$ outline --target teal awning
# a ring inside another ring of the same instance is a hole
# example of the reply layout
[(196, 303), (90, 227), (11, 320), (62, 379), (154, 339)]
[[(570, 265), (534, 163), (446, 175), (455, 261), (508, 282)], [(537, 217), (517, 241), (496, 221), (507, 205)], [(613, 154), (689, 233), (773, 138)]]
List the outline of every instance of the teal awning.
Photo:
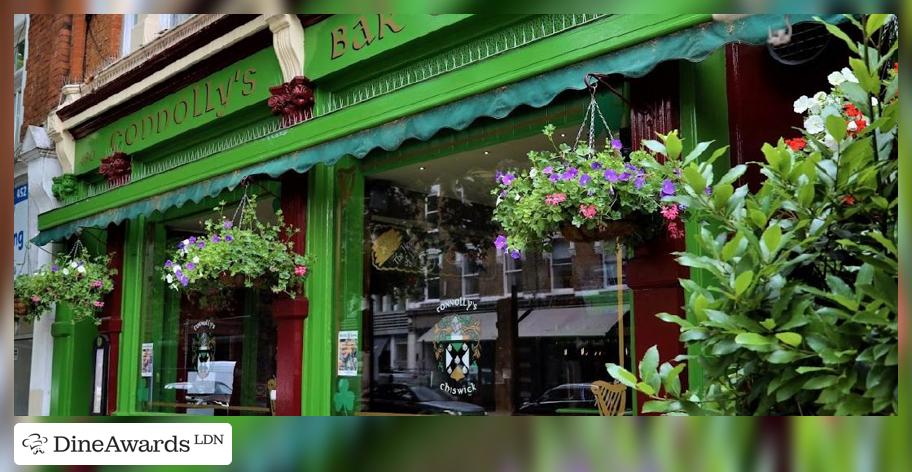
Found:
[[(201, 200), (234, 188), (247, 176), (263, 174), (276, 177), (290, 170), (302, 173), (319, 163), (331, 164), (348, 155), (361, 159), (374, 149), (394, 150), (408, 139), (428, 140), (442, 129), (463, 130), (480, 117), (503, 118), (519, 106), (543, 107), (565, 90), (584, 90), (583, 77), (589, 72), (637, 77), (645, 75), (661, 62), (676, 60), (699, 62), (725, 44), (735, 42), (762, 44), (766, 41), (770, 29), (784, 28), (785, 18), (781, 15), (752, 15), (731, 23), (709, 22), (560, 69), (541, 74), (521, 81), (350, 135), (278, 157), (272, 160), (114, 209), (108, 210), (43, 231), (33, 239), (33, 243), (40, 245), (67, 237), (82, 227), (103, 227), (142, 215), (147, 215)], [(812, 15), (789, 15), (792, 24), (814, 20)], [(825, 17), (829, 22), (840, 22), (845, 19), (841, 16)]]

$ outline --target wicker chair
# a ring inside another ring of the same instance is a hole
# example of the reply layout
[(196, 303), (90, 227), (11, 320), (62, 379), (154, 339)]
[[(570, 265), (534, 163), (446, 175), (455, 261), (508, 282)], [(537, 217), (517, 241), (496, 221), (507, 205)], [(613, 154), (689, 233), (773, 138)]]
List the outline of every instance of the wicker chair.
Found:
[(627, 387), (619, 383), (609, 383), (605, 381), (596, 381), (592, 384), (591, 389), (595, 396), (597, 405), (601, 416), (620, 416), (624, 415), (625, 409), (625, 403)]

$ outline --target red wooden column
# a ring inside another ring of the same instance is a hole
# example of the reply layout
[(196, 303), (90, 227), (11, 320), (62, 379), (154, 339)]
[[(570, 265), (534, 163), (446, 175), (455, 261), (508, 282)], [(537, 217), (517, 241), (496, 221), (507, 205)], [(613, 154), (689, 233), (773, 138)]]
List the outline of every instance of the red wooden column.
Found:
[[(272, 310), (277, 332), (276, 371), (277, 390), (276, 394), (275, 413), (282, 416), (299, 416), (301, 411), (302, 360), (303, 356), (303, 324), (308, 312), (308, 300), (303, 295), (293, 299), (284, 296), (274, 299)], [(292, 237), (295, 252), (303, 254), (306, 248), (306, 228), (307, 192), (306, 175), (289, 172), (281, 178), (281, 206), (285, 222), (301, 230)]]
[[(684, 293), (677, 280), (688, 276), (688, 270), (676, 262), (671, 252), (685, 250), (684, 239), (674, 240), (668, 239), (663, 233), (660, 237), (635, 250), (635, 256), (628, 264), (626, 283), (633, 292), (634, 303), (635, 342), (634, 365), (626, 365), (632, 371), (650, 346), (657, 345), (660, 353), (660, 362), (667, 361), (686, 351), (678, 339), (679, 330), (677, 325), (664, 322), (656, 317), (657, 313), (665, 312), (683, 315)], [(631, 81), (631, 147), (637, 149), (643, 139), (656, 139), (656, 132), (665, 133), (679, 127), (678, 99), (678, 68), (676, 63), (664, 63), (645, 77)], [(640, 411), (647, 397), (638, 393), (638, 404)]]
[(102, 312), (101, 323), (98, 328), (99, 335), (106, 336), (109, 342), (108, 349), (107, 384), (106, 388), (107, 394), (106, 414), (111, 415), (116, 409), (119, 351), (119, 338), (122, 331), (122, 316), (123, 259), (125, 238), (125, 224), (115, 225), (111, 224), (107, 230), (106, 251), (111, 258), (109, 266), (117, 271), (113, 278), (113, 291), (105, 297), (105, 304)]

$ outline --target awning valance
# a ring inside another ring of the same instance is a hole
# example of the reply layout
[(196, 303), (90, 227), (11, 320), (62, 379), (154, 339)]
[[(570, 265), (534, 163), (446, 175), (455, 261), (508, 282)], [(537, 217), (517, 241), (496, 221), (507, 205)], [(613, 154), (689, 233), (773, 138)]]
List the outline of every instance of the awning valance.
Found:
[[(134, 202), (43, 230), (32, 241), (40, 245), (67, 237), (82, 227), (100, 227), (195, 202), (234, 188), (247, 176), (263, 174), (276, 177), (288, 171), (303, 173), (318, 163), (331, 164), (348, 155), (361, 159), (374, 149), (394, 150), (408, 139), (428, 140), (442, 129), (462, 130), (481, 117), (503, 118), (519, 106), (543, 107), (565, 90), (580, 90), (584, 88), (583, 78), (587, 73), (618, 74), (630, 77), (642, 77), (661, 62), (676, 60), (699, 62), (723, 45), (734, 42), (761, 44), (765, 42), (770, 30), (785, 27), (785, 18), (781, 15), (752, 15), (730, 23), (709, 22), (539, 75), (343, 137), (280, 156), (267, 162), (234, 171), (144, 200)], [(790, 15), (789, 21), (793, 24), (813, 20), (812, 15)], [(842, 22), (843, 16), (832, 16), (824, 19), (833, 22)], [(206, 159), (218, 159), (218, 154)]]

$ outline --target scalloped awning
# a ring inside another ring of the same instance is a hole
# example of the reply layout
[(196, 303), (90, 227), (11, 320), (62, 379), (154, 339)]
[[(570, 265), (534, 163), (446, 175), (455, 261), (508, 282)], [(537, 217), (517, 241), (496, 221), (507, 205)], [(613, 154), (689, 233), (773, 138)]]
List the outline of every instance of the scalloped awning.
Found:
[[(630, 77), (642, 77), (661, 62), (676, 60), (700, 61), (725, 44), (735, 42), (762, 44), (767, 40), (769, 29), (783, 28), (785, 22), (783, 15), (753, 15), (730, 23), (712, 22), (689, 28), (563, 68), (545, 73), (337, 139), (283, 155), (271, 160), (149, 198), (42, 230), (31, 242), (41, 245), (68, 237), (83, 227), (103, 227), (139, 216), (160, 212), (204, 199), (234, 188), (247, 176), (263, 174), (276, 177), (290, 170), (301, 173), (320, 163), (331, 164), (348, 155), (361, 159), (374, 149), (394, 150), (408, 139), (428, 140), (442, 129), (462, 130), (481, 117), (503, 118), (519, 106), (525, 105), (537, 108), (547, 105), (559, 94), (567, 90), (580, 90), (584, 88), (583, 78), (587, 73), (620, 74)], [(790, 15), (791, 23), (813, 21), (812, 15)], [(830, 22), (840, 22), (845, 19), (841, 16), (826, 17)]]

